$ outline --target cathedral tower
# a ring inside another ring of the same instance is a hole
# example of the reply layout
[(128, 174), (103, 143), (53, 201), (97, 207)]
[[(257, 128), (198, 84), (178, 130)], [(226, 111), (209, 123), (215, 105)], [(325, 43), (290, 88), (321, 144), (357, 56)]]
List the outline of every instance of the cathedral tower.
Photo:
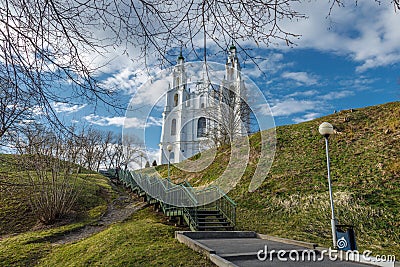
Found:
[[(216, 92), (212, 89), (207, 75), (204, 75), (200, 80), (189, 83), (185, 67), (185, 61), (182, 53), (178, 56), (177, 61), (172, 74), (172, 83), (166, 95), (166, 100), (163, 115), (163, 120), (160, 144), (160, 153), (161, 151), (160, 163), (164, 164), (168, 163), (168, 157), (171, 163), (178, 163), (200, 152), (202, 144), (207, 144), (208, 136), (207, 134), (212, 125), (217, 125), (210, 120), (208, 114), (217, 112), (222, 120), (226, 120), (225, 114), (219, 113), (211, 103), (219, 102), (223, 99), (222, 95), (230, 97), (234, 99), (233, 110), (240, 113), (242, 102), (241, 98), (245, 99), (245, 87), (240, 72), (240, 66), (236, 52), (236, 48), (233, 44), (229, 47), (227, 60), (225, 66), (225, 76)], [(247, 134), (247, 130), (242, 128), (240, 135)], [(167, 148), (170, 145), (172, 149), (169, 153)]]

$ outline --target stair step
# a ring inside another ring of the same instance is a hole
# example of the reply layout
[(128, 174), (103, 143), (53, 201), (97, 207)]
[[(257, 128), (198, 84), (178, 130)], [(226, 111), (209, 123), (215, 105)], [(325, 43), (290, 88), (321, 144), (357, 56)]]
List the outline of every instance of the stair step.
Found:
[(226, 218), (216, 218), (209, 217), (205, 218), (198, 218), (196, 219), (200, 222), (225, 222), (227, 221)]
[(197, 218), (202, 219), (213, 218), (222, 219), (225, 217), (222, 215), (210, 215), (206, 214), (208, 215), (197, 215)]
[(207, 213), (214, 214), (218, 214), (221, 212), (218, 210), (197, 210), (197, 213)]
[(231, 230), (234, 228), (231, 226), (199, 226), (196, 228), (200, 231), (208, 230), (223, 229), (227, 229)]
[(226, 226), (230, 226), (230, 223), (228, 222), (220, 222), (206, 223), (198, 222), (198, 225), (201, 226), (211, 226), (209, 227), (215, 226), (219, 226), (221, 225)]
[(203, 215), (213, 216), (218, 215), (222, 215), (219, 211), (213, 212), (215, 211), (199, 211), (195, 212), (191, 212), (192, 214)]

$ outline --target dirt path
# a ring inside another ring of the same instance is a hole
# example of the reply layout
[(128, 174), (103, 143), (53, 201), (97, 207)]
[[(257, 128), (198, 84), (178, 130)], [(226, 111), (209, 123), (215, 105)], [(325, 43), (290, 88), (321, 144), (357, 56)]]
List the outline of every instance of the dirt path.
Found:
[(108, 206), (107, 212), (95, 223), (86, 226), (78, 230), (69, 233), (63, 236), (58, 237), (54, 240), (51, 241), (52, 245), (58, 245), (71, 243), (79, 241), (104, 230), (110, 225), (114, 223), (121, 222), (125, 220), (130, 217), (133, 213), (143, 208), (148, 203), (144, 202), (140, 202), (137, 198), (126, 192), (117, 189), (119, 196), (111, 203)]

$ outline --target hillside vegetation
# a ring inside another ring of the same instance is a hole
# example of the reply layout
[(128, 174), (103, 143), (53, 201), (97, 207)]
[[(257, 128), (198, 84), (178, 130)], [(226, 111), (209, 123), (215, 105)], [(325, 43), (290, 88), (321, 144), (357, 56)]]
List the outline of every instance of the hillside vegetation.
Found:
[(0, 242), (0, 261), (3, 266), (204, 266), (215, 266), (204, 256), (197, 253), (174, 239), (174, 232), (179, 229), (167, 223), (163, 217), (154, 213), (149, 207), (133, 215), (129, 220), (121, 223), (115, 223), (105, 230), (75, 243), (60, 245), (52, 245), (51, 240), (72, 230), (74, 226), (70, 225), (42, 231), (31, 231), (7, 238)]
[[(327, 246), (331, 245), (330, 214), (324, 139), (318, 132), (318, 127), (324, 120), (333, 124), (337, 133), (330, 138), (331, 171), (336, 212), (339, 223), (354, 225), (359, 250), (370, 249), (374, 254), (391, 253), (400, 258), (400, 169), (400, 101), (361, 109), (346, 110), (318, 119), (294, 125), (276, 127), (277, 138), (276, 155), (271, 169), (262, 185), (254, 192), (249, 192), (248, 188), (257, 163), (260, 143), (260, 134), (250, 136), (251, 147), (249, 164), (240, 182), (228, 195), (237, 202), (237, 230), (252, 230), (262, 233), (313, 242)], [(178, 182), (186, 180), (196, 186), (207, 185), (221, 175), (229, 159), (230, 151), (228, 147), (219, 148), (219, 151), (213, 163), (201, 173), (185, 173), (172, 166), (171, 177)], [(158, 170), (163, 176), (167, 176), (166, 166), (159, 166)]]
[(77, 186), (78, 190), (78, 199), (70, 214), (47, 226), (37, 220), (29, 204), (29, 195), (30, 191), (27, 174), (27, 170), (21, 167), (22, 156), (0, 154), (0, 266), (156, 266), (214, 266), (209, 260), (174, 239), (174, 232), (181, 229), (170, 224), (162, 214), (157, 214), (149, 208), (139, 211), (121, 222), (116, 222), (95, 233), (71, 243), (58, 243), (58, 241), (89, 227), (101, 226), (100, 218), (106, 213), (108, 214), (111, 203), (114, 207), (121, 204), (121, 197), (128, 194), (123, 188), (112, 184), (107, 178), (97, 173), (82, 169), (80, 173), (70, 177)]
[[(6, 234), (13, 234), (27, 231), (34, 227), (37, 228), (46, 227), (46, 225), (41, 225), (35, 215), (29, 202), (32, 192), (33, 194), (29, 175), (36, 171), (30, 170), (25, 163), (27, 156), (0, 154), (0, 197), (1, 202), (0, 215), (0, 236)], [(69, 177), (71, 184), (75, 185), (77, 189), (77, 200), (70, 213), (66, 218), (62, 218), (56, 223), (63, 224), (74, 221), (84, 221), (89, 222), (97, 218), (107, 210), (107, 203), (111, 200), (115, 193), (105, 177), (95, 172), (89, 171), (82, 168), (79, 174), (74, 174)]]

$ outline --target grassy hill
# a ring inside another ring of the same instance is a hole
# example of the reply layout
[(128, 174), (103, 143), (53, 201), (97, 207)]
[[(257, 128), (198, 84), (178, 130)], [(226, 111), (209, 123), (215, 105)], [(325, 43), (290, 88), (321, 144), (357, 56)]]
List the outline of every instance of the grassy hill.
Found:
[[(24, 232), (33, 228), (47, 227), (44, 225), (40, 225), (35, 217), (30, 205), (29, 204), (29, 198), (31, 193), (29, 180), (26, 166), (23, 162), (25, 156), (5, 154), (0, 154), (0, 197), (1, 202), (0, 215), (0, 235), (13, 234)], [(97, 173), (83, 169), (78, 175), (70, 175), (71, 183), (76, 184), (79, 191), (77, 203), (72, 209), (70, 216), (63, 221), (63, 219), (56, 223), (63, 224), (73, 221), (89, 222), (96, 219), (107, 210), (107, 205), (111, 200), (115, 194), (111, 186), (105, 178)]]
[[(324, 140), (318, 132), (318, 127), (324, 120), (333, 124), (337, 132), (330, 140), (331, 171), (336, 212), (339, 224), (351, 224), (355, 227), (357, 242), (360, 252), (367, 248), (377, 254), (390, 253), (400, 257), (400, 141), (400, 101), (382, 105), (352, 110), (346, 110), (318, 119), (294, 125), (277, 127), (277, 144), (275, 158), (271, 169), (262, 185), (254, 192), (248, 192), (248, 187), (258, 159), (260, 139), (260, 135), (256, 134), (250, 137), (251, 148), (249, 163), (244, 175), (236, 187), (228, 195), (237, 202), (237, 230), (254, 230), (261, 233), (314, 242), (327, 246), (331, 245), (330, 213)], [(172, 166), (171, 175), (175, 181), (189, 180), (195, 186), (207, 185), (221, 175), (229, 159), (230, 151), (228, 147), (220, 148), (214, 161), (207, 169), (198, 173), (186, 173)], [(163, 176), (167, 176), (166, 166), (159, 166), (158, 170)]]
[[(249, 163), (244, 175), (236, 187), (229, 194), (237, 203), (237, 230), (250, 230), (273, 235), (314, 242), (327, 246), (331, 244), (329, 199), (326, 172), (324, 139), (317, 133), (320, 122), (329, 121), (334, 125), (338, 133), (330, 139), (330, 150), (335, 206), (339, 224), (354, 224), (359, 250), (370, 249), (375, 254), (394, 254), (399, 258), (400, 244), (400, 103), (396, 102), (367, 108), (344, 111), (319, 119), (295, 125), (277, 127), (277, 147), (274, 163), (263, 184), (253, 193), (247, 191), (258, 159), (260, 135), (256, 134), (250, 137), (251, 148)], [(72, 217), (52, 226), (38, 225), (27, 202), (28, 196), (23, 184), (24, 172), (19, 166), (19, 158), (11, 155), (0, 155), (0, 262), (6, 266), (80, 266), (95, 265), (118, 266), (208, 266), (212, 265), (208, 260), (173, 239), (173, 231), (178, 230), (148, 208), (137, 213), (124, 222), (111, 225), (103, 231), (75, 243), (55, 246), (51, 241), (94, 222), (106, 211), (108, 205), (118, 194), (118, 189), (114, 187), (101, 175), (89, 172), (80, 173), (77, 177), (81, 190), (77, 206), (73, 210)], [(230, 152), (229, 147), (218, 148), (218, 153), (213, 163), (201, 173), (185, 173), (173, 167), (171, 173), (175, 181), (189, 180), (192, 184), (197, 186), (209, 184), (219, 176), (227, 165)], [(166, 166), (158, 166), (158, 170), (166, 177), (167, 173)]]
[(139, 211), (125, 221), (114, 223), (99, 232), (81, 240), (68, 244), (59, 244), (55, 242), (72, 233), (83, 230), (85, 226), (97, 226), (99, 217), (106, 212), (109, 205), (119, 199), (121, 194), (127, 195), (123, 189), (111, 184), (109, 180), (100, 174), (85, 170), (76, 177), (72, 177), (79, 186), (79, 196), (76, 204), (73, 208), (70, 215), (52, 225), (44, 225), (36, 219), (28, 203), (30, 190), (27, 189), (26, 171), (21, 168), (21, 156), (0, 154), (0, 266), (155, 266), (213, 266), (210, 261), (174, 239), (174, 232), (180, 229), (168, 223), (162, 214), (157, 214), (149, 208)]

